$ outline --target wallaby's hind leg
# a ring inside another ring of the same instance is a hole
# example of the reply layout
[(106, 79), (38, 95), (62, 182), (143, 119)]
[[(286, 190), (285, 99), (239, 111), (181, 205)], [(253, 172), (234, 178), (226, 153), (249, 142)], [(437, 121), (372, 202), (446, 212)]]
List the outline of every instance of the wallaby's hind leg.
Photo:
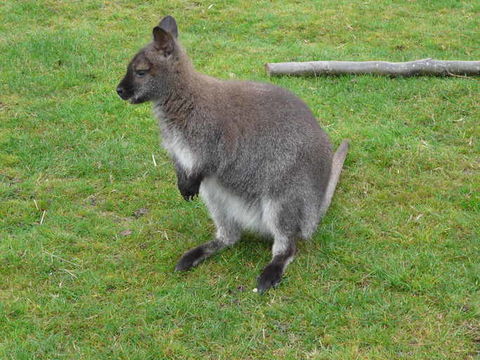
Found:
[(194, 248), (186, 252), (179, 260), (175, 268), (176, 271), (183, 271), (195, 266), (210, 256), (223, 249), (236, 243), (240, 238), (241, 234), (241, 230), (238, 224), (232, 219), (230, 219), (219, 211), (220, 209), (216, 208), (215, 211), (211, 211), (211, 214), (217, 229), (215, 239)]
[(295, 242), (296, 241), (285, 238), (275, 238), (272, 251), (273, 253), (273, 257), (271, 261), (263, 270), (257, 280), (257, 288), (260, 293), (262, 293), (273, 287), (277, 286), (281, 280), (286, 267), (293, 259), (296, 251)]
[(273, 201), (266, 201), (263, 205), (263, 221), (266, 227), (273, 236), (274, 240), (272, 251), (272, 260), (263, 270), (257, 280), (257, 289), (261, 294), (270, 288), (278, 285), (288, 264), (293, 260), (296, 251), (295, 240), (299, 233), (300, 224), (302, 220), (300, 208), (301, 202), (288, 200), (283, 202), (283, 204)]

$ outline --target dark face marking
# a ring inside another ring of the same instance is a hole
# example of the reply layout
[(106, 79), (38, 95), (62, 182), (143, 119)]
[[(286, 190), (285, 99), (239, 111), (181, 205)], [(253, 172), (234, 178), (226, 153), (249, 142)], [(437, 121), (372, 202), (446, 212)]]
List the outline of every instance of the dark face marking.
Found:
[(133, 59), (127, 67), (127, 73), (117, 87), (117, 92), (123, 100), (129, 100), (135, 104), (144, 102), (150, 99), (144, 95), (140, 95), (146, 91), (142, 90), (148, 83), (154, 74), (152, 72), (153, 64), (147, 57), (145, 51), (140, 51)]

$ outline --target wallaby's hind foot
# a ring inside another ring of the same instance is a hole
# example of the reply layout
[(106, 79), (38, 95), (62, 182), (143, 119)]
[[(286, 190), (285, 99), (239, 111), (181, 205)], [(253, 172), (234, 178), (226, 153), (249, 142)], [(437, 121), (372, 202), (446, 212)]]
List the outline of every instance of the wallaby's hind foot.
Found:
[(257, 288), (259, 293), (261, 294), (265, 292), (271, 288), (275, 288), (281, 281), (283, 274), (283, 267), (279, 264), (271, 262), (265, 267), (260, 275), (257, 279)]
[(257, 279), (257, 289), (260, 294), (264, 293), (271, 288), (275, 288), (281, 282), (284, 271), (287, 266), (293, 259), (295, 252), (295, 244), (292, 242), (285, 250), (276, 255), (274, 255), (272, 261), (265, 267), (260, 275)]
[(212, 240), (212, 241), (205, 243), (190, 250), (184, 253), (177, 263), (174, 271), (185, 271), (191, 268), (197, 266), (201, 262), (215, 253), (219, 251), (227, 246), (226, 244), (220, 241), (216, 240)]

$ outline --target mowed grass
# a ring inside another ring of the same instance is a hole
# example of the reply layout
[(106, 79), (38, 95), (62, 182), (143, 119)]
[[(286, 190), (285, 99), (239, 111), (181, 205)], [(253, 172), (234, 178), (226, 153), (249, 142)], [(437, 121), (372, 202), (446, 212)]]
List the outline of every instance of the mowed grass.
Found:
[[(480, 114), (480, 78), (422, 78), (394, 79), (378, 77), (267, 78), (262, 67), (265, 62), (320, 60), (380, 60), (403, 61), (423, 58), (480, 60), (480, 3), (473, 1), (335, 1), (98, 1), (2, 1), (0, 11), (0, 359), (476, 359), (480, 353)], [(311, 241), (300, 243), (298, 254), (280, 287), (262, 296), (252, 292), (257, 275), (270, 258), (270, 245), (251, 233), (235, 246), (184, 275), (172, 272), (176, 260), (185, 250), (210, 239), (215, 229), (202, 202), (184, 202), (176, 189), (174, 171), (164, 150), (159, 147), (158, 130), (149, 105), (132, 106), (120, 100), (114, 91), (132, 55), (149, 40), (152, 28), (165, 13), (177, 17), (182, 41), (198, 70), (222, 78), (247, 79), (272, 82), (295, 92), (307, 102), (337, 146), (343, 138), (351, 138), (351, 148), (333, 205)]]

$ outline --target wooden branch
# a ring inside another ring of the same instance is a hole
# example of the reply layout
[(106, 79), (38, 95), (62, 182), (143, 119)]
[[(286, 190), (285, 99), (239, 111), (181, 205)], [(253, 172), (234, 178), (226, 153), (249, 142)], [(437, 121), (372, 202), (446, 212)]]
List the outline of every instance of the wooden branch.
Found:
[(407, 62), (359, 61), (323, 61), (301, 62), (275, 63), (267, 63), (265, 66), (267, 74), (270, 76), (290, 75), (299, 76), (335, 75), (350, 74), (358, 75), (363, 74), (370, 74), (383, 75), (395, 77), (400, 76), (406, 77), (419, 75), (428, 76), (453, 76), (457, 75), (472, 76), (480, 76), (480, 61), (447, 61), (427, 59)]

